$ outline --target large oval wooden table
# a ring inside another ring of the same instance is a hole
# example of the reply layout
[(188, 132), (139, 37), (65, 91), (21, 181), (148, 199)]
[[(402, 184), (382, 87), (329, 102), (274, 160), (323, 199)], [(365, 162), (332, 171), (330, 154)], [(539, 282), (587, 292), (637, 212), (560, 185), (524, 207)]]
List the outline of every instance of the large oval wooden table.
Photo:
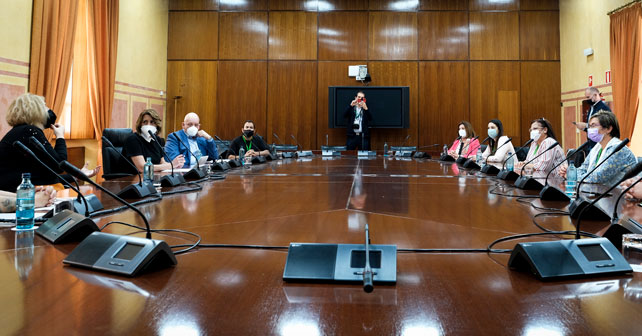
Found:
[[(31, 241), (6, 227), (0, 230), (0, 334), (63, 335), (83, 334), (92, 335), (156, 334), (161, 335), (611, 335), (640, 335), (642, 331), (642, 276), (638, 273), (622, 276), (542, 282), (529, 274), (508, 269), (508, 254), (468, 253), (424, 253), (398, 252), (396, 285), (376, 285), (373, 293), (365, 293), (359, 284), (285, 283), (282, 277), (288, 249), (202, 248), (177, 256), (178, 266), (129, 278), (64, 266), (61, 262), (78, 243), (53, 245), (36, 236)], [(183, 229), (199, 234), (205, 244), (228, 244), (286, 246), (291, 242), (363, 244), (365, 222), (369, 223), (372, 244), (396, 244), (398, 248), (455, 249), (485, 249), (494, 239), (518, 233), (541, 232), (533, 223), (533, 216), (540, 212), (528, 203), (561, 209), (566, 204), (516, 199), (495, 194), (534, 194), (509, 188), (497, 180), (433, 160), (382, 158), (360, 160), (355, 156), (324, 158), (318, 155), (312, 158), (288, 159), (228, 171), (226, 180), (204, 182), (202, 191), (172, 195), (139, 207), (155, 229)], [(553, 230), (574, 230), (574, 223), (566, 216), (538, 216), (538, 224)], [(117, 220), (142, 226), (142, 221), (130, 210), (94, 219), (99, 226)], [(194, 241), (189, 235), (153, 234), (173, 246)], [(124, 226), (110, 225), (105, 231), (144, 237), (142, 233)], [(596, 233), (608, 223), (583, 221), (583, 229)], [(624, 204), (629, 214), (642, 218), (635, 204)], [(95, 191), (107, 209), (118, 204)], [(128, 183), (108, 181), (103, 186), (116, 190)], [(495, 247), (511, 249), (518, 241), (509, 241)], [(552, 237), (522, 240), (558, 239), (571, 237)]]

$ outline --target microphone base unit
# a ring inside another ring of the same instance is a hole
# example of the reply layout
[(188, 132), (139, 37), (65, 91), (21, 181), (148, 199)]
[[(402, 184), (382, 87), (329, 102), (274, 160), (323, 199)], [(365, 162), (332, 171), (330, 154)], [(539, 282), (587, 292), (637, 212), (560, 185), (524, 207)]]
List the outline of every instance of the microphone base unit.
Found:
[(570, 278), (582, 278), (600, 276), (611, 276), (629, 273), (633, 271), (629, 264), (611, 242), (605, 238), (589, 238), (591, 239), (550, 241), (522, 243), (517, 244), (511, 254), (508, 265), (511, 269), (529, 272), (542, 281)]
[(465, 168), (473, 170), (480, 170), (481, 168), (475, 161), (474, 159), (470, 158), (466, 160), (467, 161), (463, 164), (463, 168)]
[(396, 151), (394, 155), (396, 157), (412, 157), (412, 152), (410, 151)]
[(605, 221), (611, 219), (609, 215), (595, 205), (591, 205), (591, 202), (582, 198), (578, 198), (570, 203), (569, 208), (570, 218), (577, 219), (584, 208), (588, 206), (589, 208), (584, 211), (584, 218), (589, 218), (595, 221)]
[(167, 243), (163, 241), (130, 236), (123, 236), (99, 232), (94, 232), (82, 241), (62, 262), (67, 265), (133, 277), (145, 272), (158, 270), (177, 265), (177, 260)]
[(266, 157), (262, 156), (254, 156), (251, 161), (254, 164), (258, 164), (267, 162), (267, 161)]
[(228, 162), (227, 162), (221, 161), (223, 162), (215, 162), (211, 165), (211, 169), (214, 171), (225, 171), (231, 169), (231, 168)]
[(128, 186), (117, 193), (117, 196), (124, 199), (137, 199), (146, 197), (153, 194), (156, 194), (157, 192), (152, 183), (143, 181), (142, 185), (137, 183)]
[(486, 174), (489, 175), (496, 175), (500, 172), (499, 168), (489, 164), (485, 164), (481, 169), (481, 172)]
[(418, 151), (416, 152), (415, 153), (413, 157), (415, 158), (419, 158), (430, 159), (433, 157), (431, 155), (425, 152)]
[(203, 169), (199, 167), (195, 167), (183, 175), (184, 179), (190, 179), (195, 180), (202, 179), (206, 177), (207, 177), (207, 172)]
[(454, 161), (459, 165), (464, 165), (467, 160), (468, 159), (462, 156), (461, 156), (459, 157)]
[(312, 151), (306, 150), (308, 151), (297, 151), (296, 153), (297, 157), (304, 157), (313, 156), (313, 155)]
[(78, 213), (68, 210), (63, 210), (52, 217), (42, 224), (36, 231), (37, 234), (53, 244), (75, 241), (80, 241), (84, 239), (93, 232), (100, 231), (94, 221)]
[(277, 160), (280, 158), (274, 153), (271, 153), (266, 156), (266, 157), (268, 161)]
[(515, 181), (519, 178), (519, 174), (515, 173), (515, 172), (510, 170), (504, 169), (497, 174), (497, 177), (502, 180), (511, 181)]
[[(95, 194), (89, 194), (84, 196), (87, 201), (89, 213), (100, 210), (104, 209), (102, 204)], [(73, 202), (73, 206), (76, 212), (81, 214), (85, 214), (85, 204), (82, 199), (75, 198)]]
[(610, 241), (620, 251), (622, 247), (622, 237), (624, 234), (628, 234), (632, 233), (637, 234), (642, 234), (642, 225), (638, 222), (631, 218), (626, 217), (619, 220), (615, 223), (612, 223), (604, 233), (602, 236)]
[(295, 153), (293, 152), (282, 152), (281, 154), (282, 158), (293, 158), (295, 157)]
[(534, 178), (525, 176), (521, 176), (515, 181), (514, 186), (520, 189), (527, 190), (535, 190), (539, 191), (543, 189), (543, 185), (538, 181)]
[(546, 185), (548, 186), (543, 187), (539, 195), (541, 200), (544, 201), (562, 201), (569, 202), (571, 198), (562, 191), (555, 187), (551, 185)]
[(372, 156), (376, 156), (376, 152), (375, 151), (363, 150), (358, 150), (357, 155), (357, 156), (361, 157), (368, 156), (366, 157)]
[(451, 156), (447, 154), (442, 154), (439, 159), (439, 161), (450, 162), (455, 162), (455, 159)]
[[(290, 282), (348, 282), (363, 283), (363, 277), (362, 273), (365, 267), (365, 244), (329, 244), (307, 243), (291, 243), (288, 250), (288, 254), (282, 280)], [(374, 283), (395, 284), (397, 272), (397, 245), (375, 245), (369, 244), (369, 257)]]
[(162, 187), (174, 187), (182, 184), (186, 182), (185, 181), (184, 177), (180, 174), (169, 174), (171, 175), (166, 175), (162, 177), (161, 177), (160, 181)]
[(237, 159), (231, 159), (226, 163), (228, 163), (230, 167), (234, 168), (242, 166), (240, 161)]

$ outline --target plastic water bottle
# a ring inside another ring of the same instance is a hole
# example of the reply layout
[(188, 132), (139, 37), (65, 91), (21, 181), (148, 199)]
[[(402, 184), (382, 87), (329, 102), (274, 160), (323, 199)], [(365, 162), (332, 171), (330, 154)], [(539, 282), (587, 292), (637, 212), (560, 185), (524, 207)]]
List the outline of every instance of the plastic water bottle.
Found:
[(446, 145), (444, 145), (443, 149), (443, 153), (441, 154), (446, 155), (447, 155), (448, 151), (448, 146)]
[(577, 179), (577, 169), (575, 166), (574, 161), (569, 161), (569, 164), (567, 170), (566, 191), (566, 193), (569, 197), (574, 198)]
[(389, 149), (387, 142), (385, 142), (384, 145), (384, 150), (383, 148), (384, 154), (384, 156), (388, 156), (388, 147)]
[(482, 151), (479, 149), (478, 148), (476, 155), (476, 161), (479, 165), (482, 161), (482, 156), (483, 158)]
[(151, 157), (147, 157), (146, 164), (145, 162), (143, 176), (144, 177), (144, 181), (147, 182), (153, 183), (154, 175), (154, 166), (152, 162), (151, 161)]
[(240, 148), (239, 153), (239, 160), (242, 166), (243, 164), (244, 166), (245, 156), (245, 152), (246, 152), (244, 148)]
[(35, 190), (34, 185), (30, 182), (31, 174), (29, 173), (22, 173), (22, 183), (18, 186), (16, 194), (16, 230), (29, 230), (33, 229), (34, 225)]
[(514, 171), (514, 156), (511, 155), (514, 153), (510, 152), (507, 155), (511, 157), (507, 160), (506, 165), (506, 169), (509, 171)]

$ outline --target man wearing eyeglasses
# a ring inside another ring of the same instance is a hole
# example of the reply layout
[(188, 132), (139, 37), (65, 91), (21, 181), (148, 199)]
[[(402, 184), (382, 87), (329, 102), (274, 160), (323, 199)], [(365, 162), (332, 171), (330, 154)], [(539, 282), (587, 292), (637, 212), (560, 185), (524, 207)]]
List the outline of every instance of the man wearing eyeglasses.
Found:
[(354, 149), (366, 150), (370, 150), (370, 139), (369, 122), (373, 119), (368, 109), (364, 92), (359, 91), (355, 97), (355, 98), (346, 109), (344, 113), (344, 118), (348, 120), (347, 131), (347, 138), (346, 145), (348, 150), (356, 150)]

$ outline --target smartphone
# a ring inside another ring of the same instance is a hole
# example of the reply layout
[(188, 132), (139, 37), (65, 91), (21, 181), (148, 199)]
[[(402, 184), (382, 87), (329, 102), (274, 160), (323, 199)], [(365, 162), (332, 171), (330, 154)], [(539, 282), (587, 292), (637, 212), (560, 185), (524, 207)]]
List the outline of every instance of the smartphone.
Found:
[(572, 121), (572, 124), (576, 125), (577, 123), (578, 122)]
[(366, 97), (362, 98), (362, 102), (365, 103), (366, 102), (366, 98), (364, 98)]

